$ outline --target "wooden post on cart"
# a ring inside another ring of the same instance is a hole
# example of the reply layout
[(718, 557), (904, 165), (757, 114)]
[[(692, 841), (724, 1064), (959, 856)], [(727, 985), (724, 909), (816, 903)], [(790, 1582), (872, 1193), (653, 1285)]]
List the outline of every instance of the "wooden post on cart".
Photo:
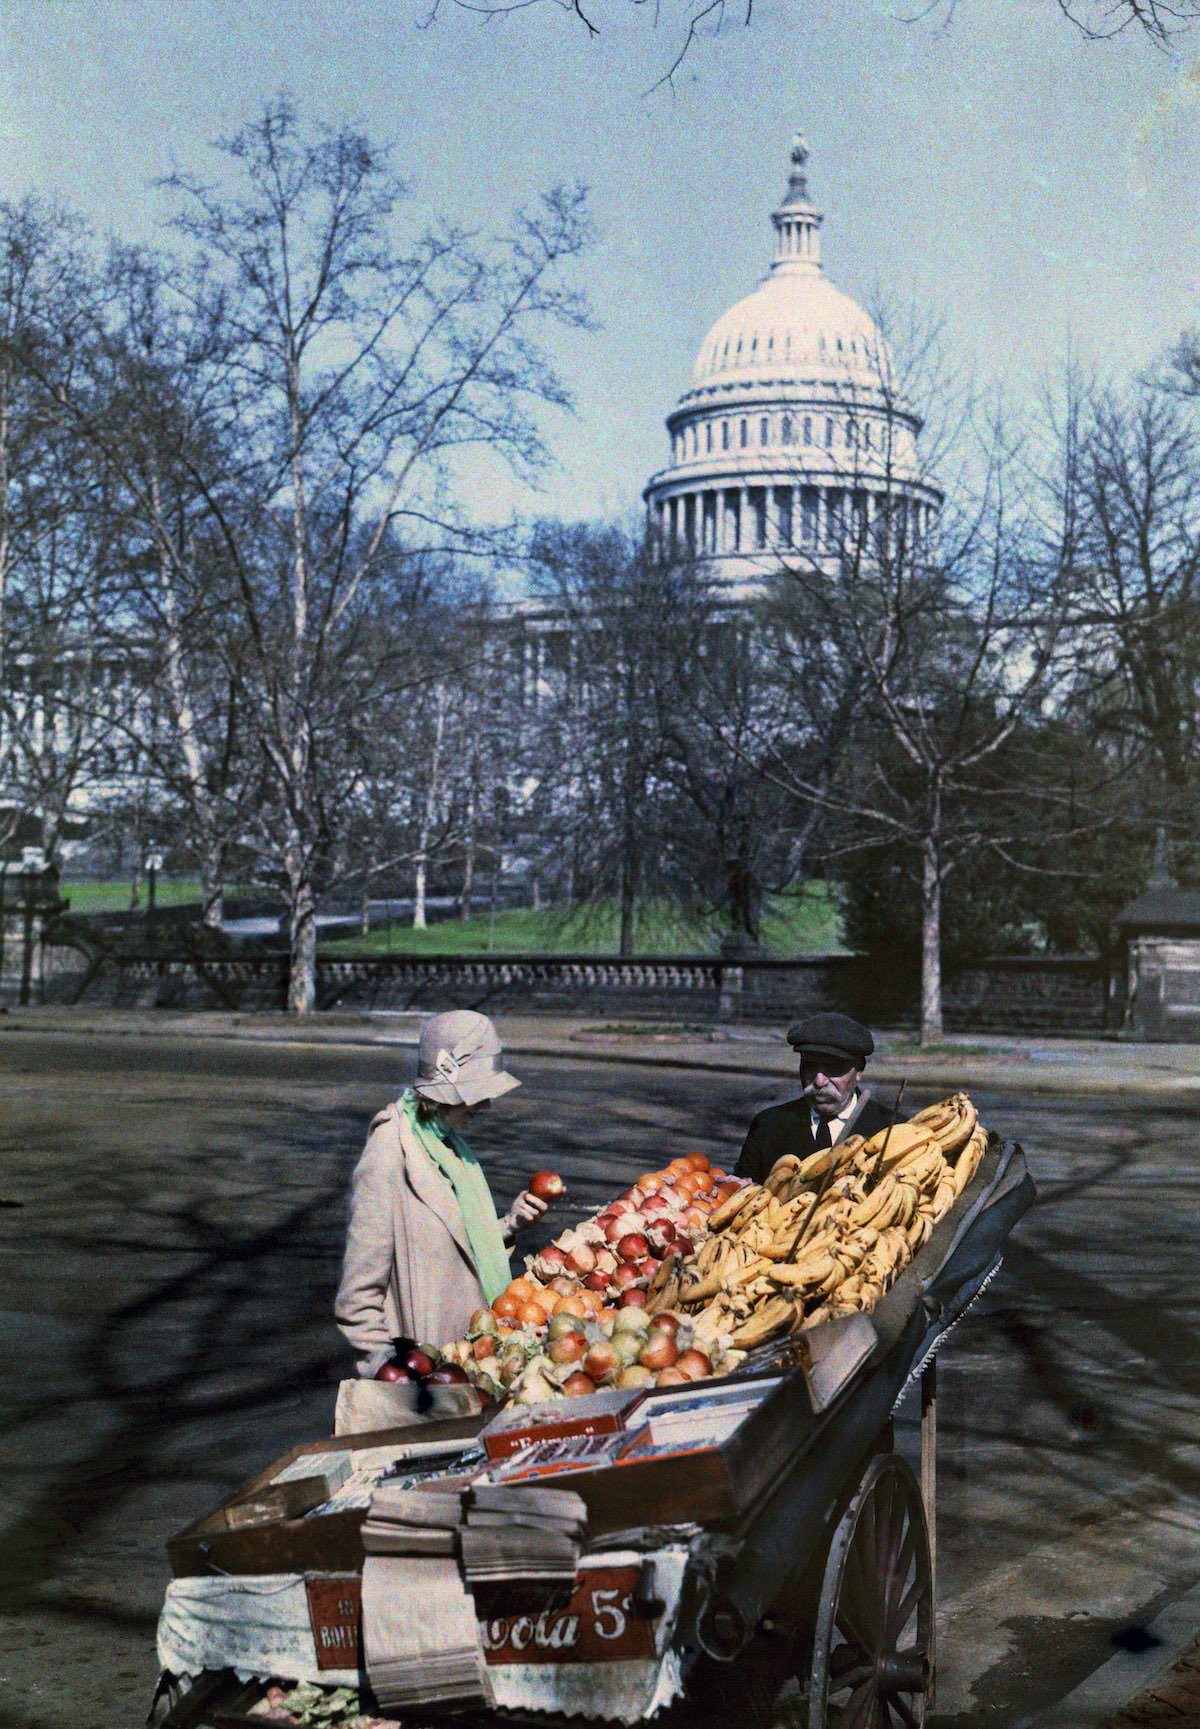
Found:
[(929, 1640), (930, 1675), (927, 1698), (928, 1705), (933, 1706), (936, 1683), (936, 1615), (937, 1593), (936, 1490), (937, 1410), (937, 1380), (936, 1357), (932, 1357), (923, 1368), (920, 1383), (921, 1405), (921, 1444), (920, 1477), (921, 1492), (928, 1532), (931, 1579), (934, 1614), (930, 1627)]

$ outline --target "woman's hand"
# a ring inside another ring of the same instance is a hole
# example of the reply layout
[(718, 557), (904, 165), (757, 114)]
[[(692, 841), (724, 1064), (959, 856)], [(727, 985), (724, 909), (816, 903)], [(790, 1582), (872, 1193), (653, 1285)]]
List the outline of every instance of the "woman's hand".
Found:
[(517, 1196), (508, 1212), (501, 1221), (502, 1233), (506, 1241), (511, 1241), (517, 1234), (533, 1225), (548, 1210), (548, 1202), (536, 1196), (529, 1190), (525, 1190)]

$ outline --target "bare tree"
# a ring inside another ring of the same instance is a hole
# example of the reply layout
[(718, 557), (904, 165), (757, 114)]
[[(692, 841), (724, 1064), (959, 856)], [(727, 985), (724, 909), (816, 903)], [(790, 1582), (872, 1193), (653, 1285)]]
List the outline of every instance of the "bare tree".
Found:
[(346, 667), (364, 667), (363, 603), (380, 570), (385, 537), (398, 531), (425, 544), (468, 546), (470, 535), (448, 505), (457, 455), (480, 445), (533, 474), (545, 459), (536, 418), (537, 405), (568, 400), (536, 342), (552, 322), (583, 323), (587, 314), (562, 275), (587, 241), (582, 192), (559, 190), (516, 218), (508, 232), (482, 245), (449, 225), (401, 243), (395, 225), (405, 192), (375, 145), (352, 130), (305, 132), (290, 101), (281, 97), (219, 150), (235, 184), (223, 190), (186, 174), (172, 177), (176, 230), (192, 248), (191, 266), (176, 275), (174, 293), (189, 312), (211, 433), (188, 478), (203, 501), (213, 555), (229, 571), (229, 634), (236, 642), (244, 712), (263, 766), (252, 841), (286, 879), (290, 930), (289, 1008), (304, 1013), (315, 1004), (315, 895), (336, 851), (337, 827), (356, 791), (357, 776), (331, 749), (348, 701), (370, 705), (370, 683), (346, 691)]

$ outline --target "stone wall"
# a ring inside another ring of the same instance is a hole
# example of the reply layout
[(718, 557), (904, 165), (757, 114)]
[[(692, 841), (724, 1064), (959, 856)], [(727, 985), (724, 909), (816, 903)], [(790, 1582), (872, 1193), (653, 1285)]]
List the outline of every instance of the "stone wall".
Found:
[[(538, 1010), (691, 1022), (722, 1021), (781, 1022), (822, 1008), (839, 1007), (880, 1026), (915, 1024), (918, 981), (886, 972), (869, 957), (823, 956), (793, 961), (732, 961), (707, 956), (628, 959), (616, 957), (523, 955), (466, 957), (406, 956), (321, 961), (318, 968), (318, 1001), (321, 1008), (441, 1008), (453, 1004), (491, 1011)], [(1110, 981), (1103, 961), (1092, 957), (1030, 958), (997, 958), (948, 972), (945, 987), (946, 1024), (949, 1031), (1097, 1033), (1112, 1022)], [(109, 959), (87, 984), (84, 1001), (130, 1007), (277, 1009), (285, 1002), (285, 958), (276, 954), (206, 960), (146, 953)], [(68, 1001), (84, 979), (81, 956), (60, 971), (47, 970), (46, 999)]]

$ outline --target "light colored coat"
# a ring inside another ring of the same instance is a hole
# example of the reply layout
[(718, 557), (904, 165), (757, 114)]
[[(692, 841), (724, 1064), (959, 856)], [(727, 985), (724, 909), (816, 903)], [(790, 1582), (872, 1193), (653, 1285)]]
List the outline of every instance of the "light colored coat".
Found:
[(437, 1347), (462, 1336), (470, 1313), (487, 1302), (474, 1265), (460, 1205), (451, 1184), (418, 1143), (395, 1101), (376, 1116), (352, 1180), (350, 1215), (335, 1315), (342, 1332), (360, 1356), (358, 1374), (371, 1376), (388, 1357), (390, 1339), (403, 1335)]

